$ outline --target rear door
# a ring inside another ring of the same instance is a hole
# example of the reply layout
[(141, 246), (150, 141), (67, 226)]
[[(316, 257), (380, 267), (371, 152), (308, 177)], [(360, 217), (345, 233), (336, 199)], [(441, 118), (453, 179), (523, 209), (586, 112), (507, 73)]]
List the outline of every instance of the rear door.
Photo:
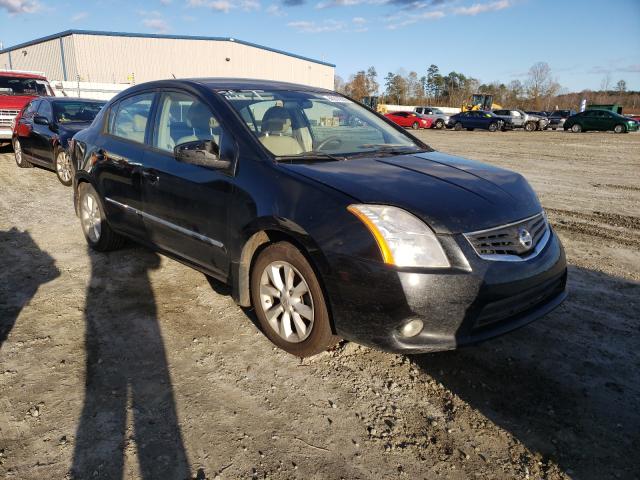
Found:
[(105, 128), (106, 133), (97, 140), (98, 154), (101, 158), (98, 169), (95, 174), (99, 189), (103, 195), (110, 222), (115, 228), (135, 236), (142, 236), (144, 229), (142, 218), (142, 168), (147, 146), (147, 140), (150, 130), (149, 125), (156, 95), (153, 91), (137, 93), (121, 100), (111, 108)]
[(22, 152), (32, 157), (33, 155), (33, 138), (32, 134), (33, 126), (33, 119), (41, 102), (38, 98), (30, 102), (25, 108), (17, 124), (16, 128), (18, 140), (20, 141)]
[(228, 170), (218, 170), (177, 161), (173, 149), (178, 145), (195, 141), (213, 141), (218, 147), (220, 159), (236, 162), (236, 142), (220, 122), (220, 118), (206, 102), (185, 92), (175, 90), (162, 92), (159, 99), (152, 140), (152, 147), (145, 157), (142, 178), (144, 213), (144, 221), (148, 236), (154, 244), (191, 262), (202, 266), (223, 278), (228, 274), (229, 261), (227, 251), (227, 216), (233, 189), (233, 166)]

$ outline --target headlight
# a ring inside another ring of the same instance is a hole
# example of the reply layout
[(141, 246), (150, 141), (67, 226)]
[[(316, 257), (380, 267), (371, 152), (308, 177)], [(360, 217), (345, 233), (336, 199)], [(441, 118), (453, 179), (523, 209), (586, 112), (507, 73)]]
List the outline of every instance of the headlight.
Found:
[(379, 205), (358, 204), (349, 206), (348, 210), (361, 220), (370, 231), (377, 243), (385, 263), (401, 267), (448, 268), (450, 264), (434, 232), (422, 221), (408, 212), (398, 207)]

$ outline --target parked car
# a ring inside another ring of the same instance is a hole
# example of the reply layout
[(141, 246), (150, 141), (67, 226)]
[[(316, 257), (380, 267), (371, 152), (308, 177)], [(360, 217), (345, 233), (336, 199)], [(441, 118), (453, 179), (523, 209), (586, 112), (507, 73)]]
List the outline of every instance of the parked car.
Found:
[(424, 118), (413, 112), (393, 112), (385, 114), (385, 117), (400, 126), (405, 127), (410, 127), (417, 130), (421, 128), (426, 129), (431, 128), (433, 120), (429, 118)]
[(558, 129), (563, 128), (565, 122), (567, 118), (577, 113), (573, 110), (556, 110), (549, 115), (549, 123), (547, 128), (554, 130)]
[[(88, 128), (74, 135), (72, 153), (80, 166), (74, 178), (74, 202), (88, 246), (100, 252), (120, 247), (127, 236), (231, 285), (232, 296), (241, 306), (253, 306), (261, 330), (276, 345), (300, 357), (320, 353), (340, 337), (392, 352), (423, 352), (450, 349), (505, 333), (544, 315), (564, 300), (567, 269), (563, 249), (531, 187), (519, 173), (437, 152), (396, 125), (343, 95), (314, 87), (259, 80), (203, 79), (158, 81), (133, 86), (111, 100)], [(337, 110), (344, 112), (345, 122), (310, 122)]]
[(26, 168), (31, 167), (35, 164), (55, 171), (60, 182), (67, 186), (71, 186), (74, 167), (70, 162), (67, 152), (68, 141), (74, 134), (90, 125), (97, 114), (106, 102), (102, 101), (71, 98), (43, 97), (31, 100), (18, 115), (13, 131), (12, 138), (16, 163), (19, 167)]
[(432, 121), (432, 128), (440, 129), (445, 128), (450, 116), (439, 109), (434, 107), (415, 107), (414, 112), (418, 114), (423, 118), (430, 118)]
[(13, 70), (0, 70), (0, 143), (5, 142), (10, 142), (12, 138), (13, 127), (15, 123), (15, 118), (24, 107), (28, 103), (35, 97), (42, 97), (53, 96), (54, 94), (45, 76), (39, 73)]
[(565, 122), (563, 127), (565, 131), (570, 130), (576, 133), (590, 130), (609, 131), (613, 131), (616, 133), (625, 133), (638, 130), (638, 123), (634, 120), (608, 110), (599, 110), (595, 109), (581, 112), (568, 118)]
[(500, 118), (511, 124), (515, 128), (522, 128), (527, 131), (543, 130), (548, 125), (549, 121), (546, 117), (527, 113), (519, 109), (502, 109), (498, 110), (493, 110), (493, 113)]
[(489, 111), (476, 110), (474, 111), (469, 111), (461, 112), (450, 117), (447, 127), (457, 130), (461, 130), (466, 129), (470, 131), (477, 128), (480, 129), (485, 129), (494, 132), (500, 130), (505, 130), (513, 127), (513, 125), (507, 120), (501, 118)]

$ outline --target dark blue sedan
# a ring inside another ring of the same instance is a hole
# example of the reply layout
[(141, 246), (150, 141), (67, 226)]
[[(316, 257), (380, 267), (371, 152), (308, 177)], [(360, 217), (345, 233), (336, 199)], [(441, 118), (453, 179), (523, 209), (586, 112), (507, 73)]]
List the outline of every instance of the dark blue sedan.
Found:
[[(133, 86), (110, 101), (88, 128), (75, 135), (69, 150), (78, 168), (74, 177), (74, 201), (89, 247), (100, 252), (120, 247), (126, 237), (145, 244), (231, 286), (232, 297), (243, 307), (253, 307), (259, 327), (274, 344), (299, 357), (320, 353), (341, 337), (388, 351), (416, 353), (450, 349), (484, 340), (525, 325), (550, 311), (564, 300), (567, 268), (563, 249), (531, 187), (520, 174), (437, 152), (392, 122), (339, 93), (312, 87), (260, 80), (200, 79), (160, 81)], [(95, 262), (108, 261), (106, 256), (95, 256)]]
[(466, 129), (470, 131), (474, 129), (484, 129), (493, 132), (506, 129), (508, 126), (503, 119), (488, 111), (476, 110), (478, 111), (471, 111), (461, 112), (455, 115), (451, 116), (447, 124), (447, 128), (452, 128), (456, 130), (461, 130)]

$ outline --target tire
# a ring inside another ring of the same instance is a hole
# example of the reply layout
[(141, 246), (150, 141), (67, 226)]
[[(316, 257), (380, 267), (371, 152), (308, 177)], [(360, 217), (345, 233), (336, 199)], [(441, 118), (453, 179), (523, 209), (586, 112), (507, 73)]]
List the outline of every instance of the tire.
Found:
[(616, 124), (613, 130), (616, 133), (626, 133), (626, 129), (624, 125), (620, 124)]
[(498, 129), (498, 124), (495, 122), (493, 122), (489, 124), (488, 129), (491, 132), (496, 132)]
[(475, 129), (471, 128), (466, 128), (467, 131), (472, 131)]
[(463, 124), (460, 122), (456, 122), (454, 126), (454, 130), (459, 131), (463, 130)]
[(532, 132), (536, 130), (537, 127), (535, 123), (533, 122), (527, 122), (524, 127), (524, 130), (528, 132)]
[[(321, 353), (339, 341), (339, 337), (333, 335), (327, 306), (323, 292), (313, 269), (303, 254), (293, 244), (283, 241), (267, 246), (258, 256), (252, 268), (250, 282), (252, 303), (261, 329), (267, 338), (278, 347), (291, 354), (303, 358)], [(302, 293), (296, 295), (289, 295), (297, 290)], [(291, 272), (290, 281), (285, 272)]]
[(417, 130), (419, 129), (419, 124), (418, 122), (414, 122), (411, 127), (412, 129)]
[(23, 153), (20, 141), (16, 138), (13, 143), (14, 154), (16, 163), (18, 167), (23, 168), (32, 168), (33, 164), (25, 159), (24, 158), (24, 153)]
[(551, 130), (556, 131), (556, 128), (554, 127), (552, 127)]
[(444, 121), (441, 119), (437, 119), (435, 123), (435, 128), (438, 129), (443, 129), (445, 125)]
[(73, 179), (73, 167), (70, 159), (65, 150), (61, 149), (56, 151), (56, 155), (55, 159), (54, 166), (58, 180), (65, 186), (71, 186)]
[(93, 186), (88, 183), (81, 183), (78, 188), (79, 193), (78, 208), (82, 229), (87, 242), (92, 249), (97, 251), (104, 252), (114, 250), (119, 248), (124, 244), (125, 238), (113, 231), (107, 223), (103, 207), (98, 195)]
[(579, 133), (583, 130), (581, 125), (577, 123), (571, 126), (571, 131), (575, 133)]

